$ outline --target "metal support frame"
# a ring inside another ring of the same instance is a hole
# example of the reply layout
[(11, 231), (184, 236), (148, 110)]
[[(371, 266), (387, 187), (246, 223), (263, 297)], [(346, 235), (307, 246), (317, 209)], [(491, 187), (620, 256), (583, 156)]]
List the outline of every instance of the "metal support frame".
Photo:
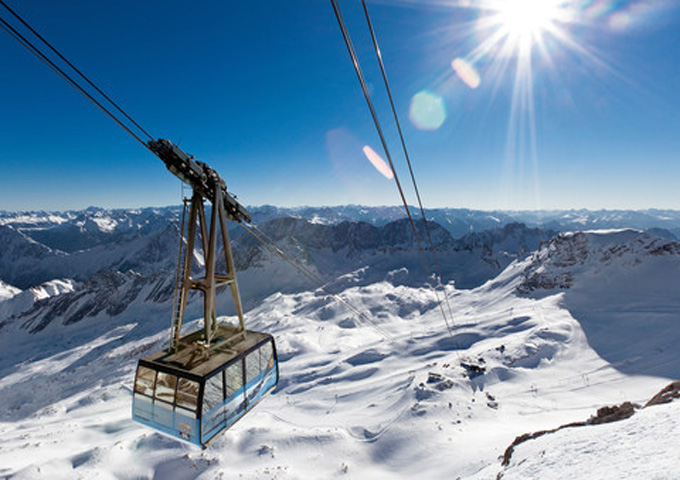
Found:
[[(206, 221), (205, 205), (202, 194), (194, 189), (190, 208), (188, 232), (178, 299), (174, 314), (170, 343), (171, 350), (177, 352), (180, 342), (180, 334), (188, 297), (191, 290), (201, 290), (204, 296), (204, 346), (209, 348), (217, 330), (216, 289), (223, 285), (229, 285), (239, 322), (234, 334), (227, 339), (222, 339), (220, 343), (228, 343), (239, 338), (245, 338), (246, 334), (241, 300), (235, 273), (235, 268), (227, 228), (227, 220), (222, 189), (216, 188), (211, 202), (212, 206), (209, 226)], [(200, 231), (201, 245), (205, 262), (205, 276), (200, 278), (191, 278), (194, 255), (197, 225)], [(225, 256), (226, 273), (216, 273), (218, 236), (222, 236), (222, 244)], [(182, 226), (182, 235), (185, 227)]]

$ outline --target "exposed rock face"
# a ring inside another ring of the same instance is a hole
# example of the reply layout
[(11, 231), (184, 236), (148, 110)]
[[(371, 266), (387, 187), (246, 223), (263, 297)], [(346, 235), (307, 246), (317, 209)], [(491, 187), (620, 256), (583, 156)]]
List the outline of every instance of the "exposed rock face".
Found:
[(41, 331), (53, 321), (58, 319), (65, 325), (75, 324), (88, 317), (94, 317), (104, 313), (110, 317), (118, 315), (125, 311), (140, 295), (145, 289), (149, 292), (143, 300), (159, 303), (167, 302), (172, 296), (172, 284), (164, 274), (154, 277), (145, 277), (133, 271), (123, 272), (112, 270), (94, 276), (71, 291), (36, 301), (30, 309), (17, 315), (15, 320), (20, 322), (22, 328), (26, 329), (33, 333)]
[[(447, 230), (431, 220), (426, 227), (421, 220), (416, 219), (417, 242), (408, 219), (401, 219), (379, 227), (363, 222), (344, 222), (334, 225), (313, 223), (297, 218), (279, 218), (264, 223), (260, 228), (273, 240), (304, 261), (315, 265), (321, 270), (327, 270), (324, 264), (328, 259), (327, 251), (335, 256), (335, 264), (343, 263), (349, 270), (375, 261), (377, 256), (402, 256), (419, 257), (418, 243), (428, 251), (430, 237), (436, 249), (438, 261), (442, 263), (443, 276), (449, 278), (453, 275), (459, 285), (466, 289), (477, 286), (497, 274), (514, 260), (524, 257), (537, 248), (541, 242), (552, 236), (555, 232), (529, 228), (524, 225), (515, 223), (486, 232), (469, 234), (458, 240), (453, 239)], [(262, 266), (266, 260), (265, 249), (250, 235), (241, 235), (235, 241), (234, 252), (237, 269), (244, 270), (256, 266)], [(473, 267), (476, 271), (473, 279), (455, 278), (461, 272), (469, 274)], [(422, 266), (422, 259), (417, 262)]]
[(653, 397), (645, 404), (645, 408), (650, 406), (663, 404), (668, 403), (680, 398), (680, 381), (675, 381), (668, 385)]
[(640, 264), (644, 258), (665, 255), (680, 256), (680, 242), (634, 230), (622, 230), (620, 231), (602, 231), (562, 233), (540, 247), (524, 271), (524, 280), (518, 287), (518, 291), (524, 294), (538, 290), (568, 289), (572, 287), (577, 276), (586, 271), (595, 271), (609, 265), (634, 266)]
[[(261, 229), (272, 239), (277, 242), (290, 238), (294, 238), (306, 248), (317, 249), (329, 249), (334, 252), (345, 249), (351, 252), (392, 248), (407, 248), (416, 247), (416, 241), (409, 221), (405, 219), (392, 222), (380, 227), (375, 226), (362, 222), (351, 222), (345, 221), (335, 225), (314, 224), (302, 219), (288, 217), (271, 220), (262, 225)], [(436, 247), (454, 247), (454, 242), (450, 234), (440, 225), (431, 222), (427, 224)], [(425, 246), (427, 239), (427, 232), (422, 222), (415, 222), (416, 228), (421, 244)], [(238, 245), (245, 247), (259, 246), (256, 240), (251, 237), (242, 237), (237, 241)]]
[(516, 222), (507, 224), (502, 227), (480, 232), (475, 232), (467, 234), (460, 239), (457, 243), (458, 248), (470, 250), (474, 248), (486, 247), (490, 249), (501, 249), (505, 251), (517, 253), (520, 256), (534, 252), (542, 242), (550, 240), (558, 234), (556, 230), (549, 229), (529, 228), (525, 224)]
[(602, 407), (598, 409), (596, 414), (586, 423), (590, 425), (595, 425), (609, 423), (626, 419), (632, 416), (635, 412), (636, 408), (640, 408), (640, 405), (635, 405), (628, 401), (627, 401), (619, 405)]

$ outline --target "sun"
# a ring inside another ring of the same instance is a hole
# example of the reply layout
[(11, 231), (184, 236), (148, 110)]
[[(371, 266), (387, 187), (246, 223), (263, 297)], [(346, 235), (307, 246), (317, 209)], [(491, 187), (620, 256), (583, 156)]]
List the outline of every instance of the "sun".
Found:
[[(565, 47), (582, 51), (570, 32), (570, 26), (574, 24), (581, 0), (479, 0), (473, 4), (480, 12), (474, 26), (474, 38), (479, 42), (463, 59), (457, 58), (452, 63), (453, 70), (463, 83), (473, 90), (484, 84), (492, 84), (493, 99), (500, 92), (509, 92), (510, 106), (507, 130), (507, 139), (503, 170), (508, 188), (508, 199), (514, 195), (515, 181), (525, 182), (527, 178), (532, 178), (536, 204), (540, 206), (539, 165), (534, 84), (544, 79), (546, 71), (559, 67), (559, 49)], [(529, 184), (521, 183), (523, 189)]]
[(549, 39), (558, 41), (558, 43), (573, 44), (567, 28), (574, 23), (575, 0), (479, 0), (478, 6), (480, 15), (475, 25), (476, 35), (481, 41), (466, 58), (473, 64), (484, 58), (498, 59), (517, 58), (526, 67), (534, 50), (539, 50), (543, 56), (549, 55), (548, 47), (550, 43)]
[(552, 30), (559, 19), (561, 11), (561, 0), (501, 0), (495, 4), (496, 13), (494, 21), (509, 39), (520, 41), (537, 41), (544, 32)]

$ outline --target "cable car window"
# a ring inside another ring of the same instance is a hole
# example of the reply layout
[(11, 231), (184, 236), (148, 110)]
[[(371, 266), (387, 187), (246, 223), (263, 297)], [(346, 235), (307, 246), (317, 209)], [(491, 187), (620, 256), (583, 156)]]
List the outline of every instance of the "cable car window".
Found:
[(177, 389), (177, 405), (196, 410), (199, 387), (198, 382), (183, 378), (179, 378)]
[(205, 384), (205, 389), (203, 399), (203, 412), (207, 412), (223, 402), (223, 385), (222, 372), (220, 372), (207, 380)]
[(226, 394), (228, 398), (235, 394), (238, 390), (242, 388), (243, 384), (242, 362), (240, 360), (229, 366), (226, 370)]
[(174, 375), (162, 372), (159, 372), (158, 375), (156, 387), (155, 398), (162, 400), (166, 402), (173, 403), (177, 377)]
[(250, 353), (246, 358), (246, 383), (249, 383), (253, 380), (259, 375), (260, 371), (260, 353), (259, 348)]
[(156, 375), (156, 371), (146, 367), (140, 366), (138, 370), (135, 385), (134, 391), (148, 396), (153, 396), (154, 384)]
[(271, 343), (267, 341), (260, 349), (260, 369), (264, 371), (264, 370), (268, 369), (273, 368), (273, 364), (274, 360), (273, 357), (273, 348)]
[(194, 411), (185, 409), (183, 408), (177, 407), (175, 411), (179, 414), (183, 415), (190, 418), (196, 418), (196, 414)]

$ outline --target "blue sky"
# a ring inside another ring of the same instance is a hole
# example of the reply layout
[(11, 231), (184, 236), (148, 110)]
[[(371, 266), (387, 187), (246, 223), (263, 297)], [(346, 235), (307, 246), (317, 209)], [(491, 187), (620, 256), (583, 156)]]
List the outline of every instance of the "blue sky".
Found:
[[(680, 208), (680, 9), (670, 1), (554, 0), (561, 13), (520, 26), (492, 0), (368, 1), (368, 3), (425, 206), (490, 209), (619, 208)], [(329, 0), (311, 0), (228, 2), (178, 2), (5, 0), (155, 137), (168, 138), (218, 170), (243, 204), (308, 205), (366, 204), (391, 205), (400, 203), (395, 185), (371, 165), (361, 149), (367, 145), (384, 157)], [(0, 29), (0, 166), (0, 210), (65, 210), (90, 206), (129, 207), (180, 204), (181, 185), (156, 158)], [(411, 204), (415, 204), (359, 0), (339, 1), (367, 77), (397, 169)], [(479, 85), (451, 67), (456, 58), (479, 78)], [(429, 110), (417, 107), (416, 99), (432, 102)], [(518, 33), (515, 28), (532, 28), (532, 33)], [(2, 19), (11, 19), (1, 7)]]

